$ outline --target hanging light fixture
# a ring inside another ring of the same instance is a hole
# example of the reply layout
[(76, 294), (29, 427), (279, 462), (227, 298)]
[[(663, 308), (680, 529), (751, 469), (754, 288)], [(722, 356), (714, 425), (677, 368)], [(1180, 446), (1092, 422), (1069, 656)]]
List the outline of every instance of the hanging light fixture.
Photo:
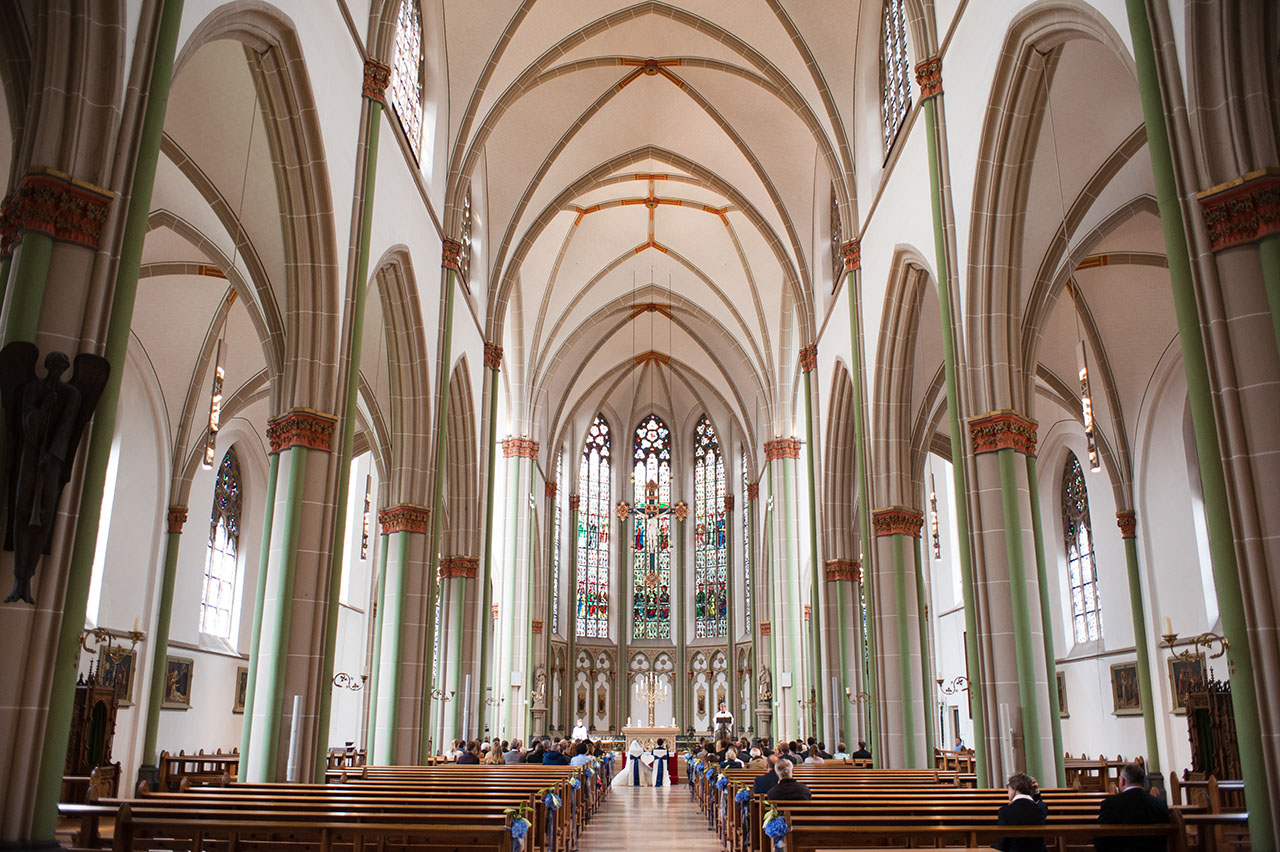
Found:
[(931, 469), (930, 474), (930, 526), (934, 560), (941, 559), (939, 524), (937, 504), (936, 486), (933, 473)]
[(225, 372), (222, 360), (224, 344), (224, 338), (220, 338), (217, 345), (215, 359), (214, 373), (211, 391), (208, 424), (206, 435), (204, 457), (202, 463), (203, 470), (212, 470), (216, 460), (216, 437), (220, 428), (221, 412), (223, 400), (223, 384), (225, 376)]
[(362, 531), (360, 553), (360, 560), (367, 560), (368, 554), (370, 535), (372, 495), (372, 480), (371, 473), (367, 473), (362, 519)]

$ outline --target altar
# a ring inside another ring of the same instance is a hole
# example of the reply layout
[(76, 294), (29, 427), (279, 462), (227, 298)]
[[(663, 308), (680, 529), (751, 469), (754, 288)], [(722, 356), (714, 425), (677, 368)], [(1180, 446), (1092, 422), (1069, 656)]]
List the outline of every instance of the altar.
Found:
[(679, 730), (675, 727), (639, 726), (629, 726), (623, 726), (622, 731), (625, 740), (624, 749), (628, 747), (633, 740), (637, 740), (645, 751), (651, 751), (655, 748), (658, 739), (664, 739), (664, 747), (674, 755), (676, 751), (675, 740)]

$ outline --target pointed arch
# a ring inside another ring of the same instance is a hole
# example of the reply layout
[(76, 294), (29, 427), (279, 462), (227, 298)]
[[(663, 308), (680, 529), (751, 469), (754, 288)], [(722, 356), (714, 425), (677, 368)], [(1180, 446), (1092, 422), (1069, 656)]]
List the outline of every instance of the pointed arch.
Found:
[(632, 445), (632, 495), (635, 508), (652, 507), (653, 511), (636, 516), (632, 544), (633, 600), (632, 639), (663, 639), (671, 637), (671, 572), (673, 539), (670, 509), (672, 501), (672, 436), (670, 428), (660, 417), (652, 413), (642, 418), (634, 431)]
[(603, 414), (597, 414), (587, 432), (580, 457), (578, 481), (580, 504), (577, 534), (578, 542), (574, 605), (577, 609), (577, 637), (608, 638), (609, 626), (610, 575), (611, 486), (612, 437), (608, 423)]
[(464, 355), (457, 363), (450, 377), (447, 433), (448, 457), (445, 481), (444, 524), (441, 553), (453, 555), (478, 556), (480, 541), (478, 472), (479, 467), (476, 449), (478, 445), (475, 412), (467, 360)]

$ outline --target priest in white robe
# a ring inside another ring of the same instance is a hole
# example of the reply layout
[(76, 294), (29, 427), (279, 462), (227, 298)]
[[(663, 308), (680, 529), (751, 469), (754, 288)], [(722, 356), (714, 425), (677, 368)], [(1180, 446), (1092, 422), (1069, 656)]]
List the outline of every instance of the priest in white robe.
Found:
[(572, 740), (576, 742), (588, 739), (588, 730), (582, 719), (578, 719), (576, 724), (573, 728), (571, 734)]
[(612, 781), (614, 787), (653, 787), (653, 770), (644, 759), (647, 755), (652, 761), (652, 756), (645, 753), (638, 740), (633, 740), (627, 752), (627, 758), (620, 771)]

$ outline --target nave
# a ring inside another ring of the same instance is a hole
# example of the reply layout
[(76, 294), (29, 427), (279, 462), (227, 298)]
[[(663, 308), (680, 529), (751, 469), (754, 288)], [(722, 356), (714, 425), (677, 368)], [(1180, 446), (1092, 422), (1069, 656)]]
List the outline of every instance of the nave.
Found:
[(579, 852), (649, 852), (668, 849), (686, 852), (720, 852), (722, 844), (690, 796), (687, 784), (683, 783), (673, 786), (616, 788), (582, 833), (579, 842)]

